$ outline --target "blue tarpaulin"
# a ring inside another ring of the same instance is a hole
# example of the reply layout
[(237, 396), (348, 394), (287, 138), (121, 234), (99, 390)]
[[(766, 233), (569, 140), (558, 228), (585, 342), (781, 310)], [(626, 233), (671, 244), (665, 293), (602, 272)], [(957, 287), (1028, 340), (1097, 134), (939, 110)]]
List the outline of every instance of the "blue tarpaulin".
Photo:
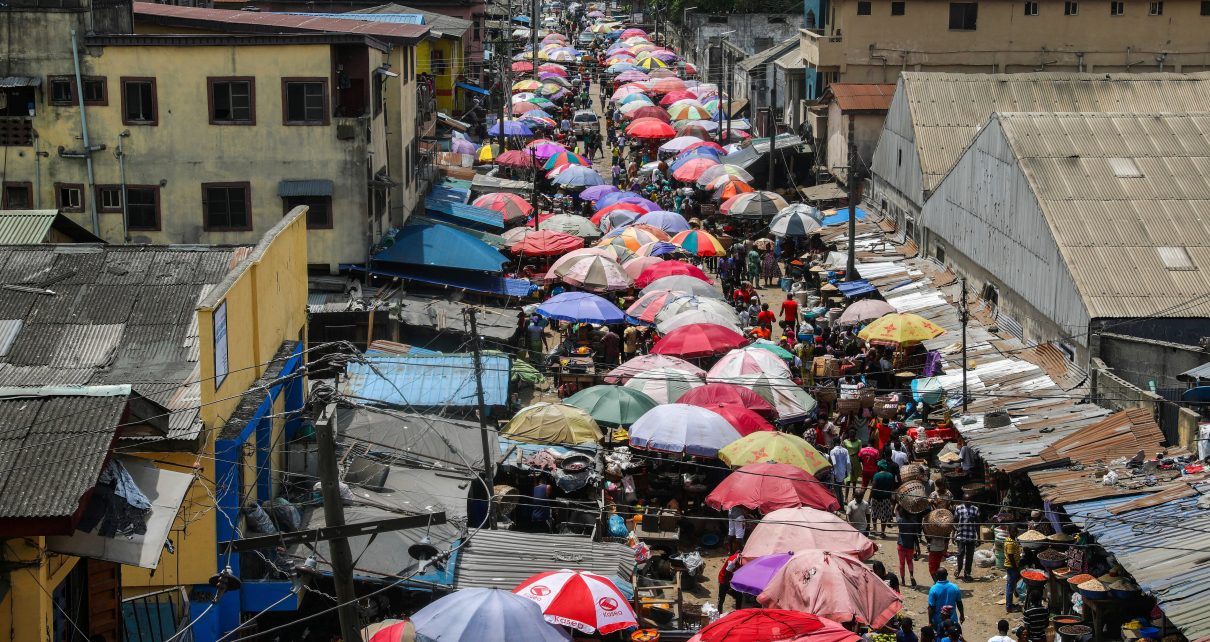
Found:
[[(848, 221), (849, 215), (849, 209), (846, 207), (840, 209), (834, 213), (830, 214), (820, 222), (825, 226), (832, 225)], [(858, 206), (855, 210), (855, 217), (857, 221), (863, 221), (866, 217), (866, 213)]]
[(484, 95), (490, 95), (489, 91), (480, 87), (467, 83), (463, 83), (459, 82), (461, 83), (456, 83), (456, 87), (460, 88), (476, 93)]
[[(454, 407), (472, 407), (477, 405), (475, 367), (473, 356), (467, 354), (433, 356), (392, 355), (384, 357), (367, 357), (368, 363), (349, 363), (346, 391), (353, 396), (390, 406), (435, 408)], [(485, 405), (490, 406), (507, 406), (511, 368), (510, 357), (504, 355), (484, 354), (482, 358), (482, 383)]]
[(425, 211), (428, 216), (441, 220), (447, 220), (452, 223), (500, 231), (504, 230), (504, 221), (503, 214), (494, 210), (470, 205), (463, 203), (437, 199), (430, 196), (425, 199)]
[(439, 201), (465, 204), (469, 199), (469, 189), (461, 189), (443, 184), (433, 186), (430, 192), (426, 197), (426, 201), (431, 199)]
[(839, 290), (843, 296), (850, 298), (864, 294), (875, 292), (876, 288), (870, 284), (867, 280), (860, 279), (853, 281), (843, 281), (836, 283)]
[(509, 260), (497, 250), (474, 236), (447, 226), (438, 224), (417, 224), (406, 226), (396, 234), (390, 247), (385, 248), (373, 257), (373, 262), (420, 266), (500, 274), (502, 265)]
[[(523, 279), (506, 278), (494, 275), (468, 273), (434, 272), (402, 267), (392, 269), (379, 266), (374, 266), (367, 271), (378, 276), (396, 277), (412, 281), (508, 297), (523, 298), (527, 297), (532, 286), (530, 281)], [(357, 270), (366, 271), (362, 266), (341, 266)]]

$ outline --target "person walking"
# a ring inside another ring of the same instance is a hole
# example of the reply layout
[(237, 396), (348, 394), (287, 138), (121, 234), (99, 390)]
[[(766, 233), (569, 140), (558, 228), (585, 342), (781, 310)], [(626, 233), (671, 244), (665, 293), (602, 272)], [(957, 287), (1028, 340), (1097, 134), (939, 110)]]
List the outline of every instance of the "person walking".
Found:
[(863, 496), (859, 494), (854, 494), (853, 498), (850, 500), (845, 508), (846, 516), (852, 527), (860, 532), (865, 536), (869, 536), (869, 528), (870, 508), (869, 504), (865, 502)]
[(779, 310), (783, 319), (782, 323), (784, 332), (793, 336), (797, 336), (799, 321), (799, 305), (791, 293), (787, 292), (785, 299), (782, 303)]
[(970, 501), (970, 493), (964, 495), (964, 500), (954, 509), (955, 523), (955, 539), (958, 549), (955, 577), (968, 581), (972, 580), (974, 553), (978, 545), (979, 510)]
[(1006, 529), (1007, 533), (1003, 544), (1005, 576), (1005, 596), (1006, 612), (1011, 613), (1018, 609), (1014, 604), (1016, 589), (1020, 579), (1021, 553), (1021, 547), (1017, 539), (1019, 530), (1016, 524), (1011, 524)]
[(881, 537), (886, 538), (887, 525), (894, 519), (894, 491), (896, 487), (895, 475), (889, 471), (889, 462), (884, 459), (877, 462), (878, 471), (874, 475), (871, 482), (871, 489), (872, 527), (880, 524)]
[(772, 288), (782, 275), (781, 269), (777, 261), (773, 251), (766, 251), (763, 255), (761, 261), (762, 261), (761, 270), (765, 283), (765, 288)]
[(846, 482), (850, 465), (850, 460), (848, 451), (839, 440), (833, 440), (833, 446), (829, 452), (829, 459), (832, 465), (832, 487), (838, 502), (842, 506), (846, 506), (845, 497)]
[[(897, 544), (898, 569), (902, 584), (910, 581), (911, 586), (917, 586), (914, 576), (914, 561), (919, 552), (919, 542), (922, 525), (920, 521), (901, 507), (898, 511), (897, 524), (898, 533)], [(904, 575), (905, 565), (908, 573)]]
[(1047, 629), (1050, 623), (1050, 615), (1049, 610), (1044, 604), (1041, 589), (1031, 589), (1027, 595), (1025, 607), (1023, 611), (1023, 617), (1027, 642), (1047, 642)]
[[(945, 620), (955, 623), (960, 623), (964, 621), (964, 610), (961, 589), (948, 580), (948, 571), (944, 568), (940, 568), (935, 575), (935, 582), (928, 592), (927, 604), (929, 619), (935, 630), (942, 630)], [(950, 607), (950, 615), (943, 620), (943, 611), (946, 607)]]
[(759, 285), (760, 281), (760, 269), (761, 265), (759, 252), (754, 248), (746, 252), (748, 280), (755, 284)]
[(722, 612), (727, 595), (733, 596), (736, 604), (736, 608), (739, 607), (741, 596), (739, 592), (731, 590), (731, 581), (735, 571), (742, 565), (741, 552), (735, 552), (729, 556), (719, 570), (718, 579), (719, 588), (717, 602), (717, 607), (718, 611)]

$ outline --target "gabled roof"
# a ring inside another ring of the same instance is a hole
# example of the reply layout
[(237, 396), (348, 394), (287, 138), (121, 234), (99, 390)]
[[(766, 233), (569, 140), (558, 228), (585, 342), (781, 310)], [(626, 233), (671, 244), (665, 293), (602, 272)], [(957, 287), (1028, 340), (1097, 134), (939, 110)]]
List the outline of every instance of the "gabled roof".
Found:
[(167, 26), (245, 33), (282, 33), (315, 32), (357, 34), (372, 36), (386, 41), (416, 43), (426, 35), (430, 29), (425, 25), (405, 24), (343, 18), (334, 18), (251, 11), (239, 11), (190, 7), (144, 2), (133, 2), (133, 12), (136, 21)]
[(821, 102), (828, 102), (829, 94), (843, 111), (888, 111), (896, 88), (896, 84), (835, 83), (829, 85)]
[(48, 242), (52, 229), (78, 242), (102, 242), (104, 241), (56, 210), (0, 210), (0, 244), (21, 245)]
[(797, 49), (799, 46), (799, 38), (796, 34), (795, 36), (745, 58), (736, 65), (740, 69), (750, 72), (757, 67), (774, 61), (792, 49)]
[(419, 15), (423, 25), (427, 26), (432, 32), (439, 32), (443, 35), (459, 37), (465, 37), (466, 32), (474, 25), (472, 21), (422, 9), (391, 3), (363, 9), (354, 10), (343, 15), (349, 18), (382, 20), (401, 15)]

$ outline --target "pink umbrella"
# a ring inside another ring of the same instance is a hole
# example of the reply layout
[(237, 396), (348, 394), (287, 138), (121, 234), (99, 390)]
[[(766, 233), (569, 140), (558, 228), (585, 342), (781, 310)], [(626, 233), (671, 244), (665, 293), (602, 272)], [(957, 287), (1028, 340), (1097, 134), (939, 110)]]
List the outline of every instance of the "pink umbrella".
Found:
[(547, 273), (546, 280), (559, 279), (568, 284), (578, 286), (590, 291), (597, 292), (625, 290), (632, 285), (632, 279), (612, 257), (585, 255), (578, 256), (562, 265), (557, 273), (553, 267)]
[(622, 82), (640, 82), (648, 80), (649, 78), (647, 74), (638, 70), (630, 70), (621, 73), (616, 78), (617, 81)]
[(604, 635), (637, 625), (636, 617), (627, 599), (610, 579), (595, 574), (564, 569), (564, 570), (539, 573), (520, 583), (513, 592), (536, 602), (541, 609), (547, 622), (557, 625), (567, 626), (588, 634), (598, 631)]
[(546, 275), (549, 280), (555, 280), (560, 272), (566, 268), (571, 263), (580, 257), (591, 256), (595, 256), (613, 259), (614, 255), (608, 251), (595, 247), (586, 247), (571, 251), (553, 262), (550, 266)]
[[(645, 293), (626, 310), (627, 315), (644, 323), (655, 324), (656, 317), (669, 303), (688, 295), (683, 292), (664, 289), (656, 289)], [(664, 262), (656, 257), (636, 257), (640, 258), (656, 258), (656, 262)]]
[(804, 551), (810, 549), (828, 550), (849, 555), (861, 560), (866, 560), (873, 556), (877, 548), (875, 544), (855, 529), (845, 520), (831, 513), (807, 507), (779, 509), (767, 514), (749, 535), (741, 556), (746, 560), (778, 553)]
[(723, 404), (708, 405), (696, 404), (689, 404), (704, 408), (721, 416), (742, 436), (761, 431), (774, 431), (775, 427), (765, 419), (756, 413), (746, 408)]
[(610, 371), (604, 378), (604, 382), (608, 384), (624, 384), (637, 374), (660, 368), (670, 368), (690, 372), (703, 379), (706, 372), (686, 360), (677, 357), (655, 354), (648, 354), (633, 358), (620, 366)]
[(787, 378), (792, 378), (792, 372), (789, 366), (779, 357), (771, 351), (759, 348), (750, 347), (731, 351), (720, 359), (708, 372), (708, 378), (723, 381), (743, 375), (765, 373), (771, 376), (781, 376)]
[(636, 286), (642, 288), (654, 281), (667, 276), (682, 275), (690, 276), (711, 284), (711, 279), (698, 267), (682, 261), (665, 261), (660, 264), (649, 267), (636, 279)]
[[(645, 269), (653, 265), (663, 262), (662, 258), (646, 256), (648, 257), (637, 256), (621, 264), (623, 269), (632, 279), (637, 278), (640, 273)], [(655, 320), (653, 316), (652, 322)]]
[(652, 349), (652, 353), (678, 356), (685, 358), (694, 358), (718, 355), (745, 344), (749, 341), (742, 335), (727, 327), (708, 323), (698, 323), (679, 327), (660, 338)]
[(688, 183), (696, 181), (698, 177), (708, 169), (720, 164), (718, 161), (707, 158), (694, 158), (686, 162), (673, 172), (673, 178), (682, 182)]
[(766, 513), (783, 508), (806, 506), (826, 511), (838, 511), (840, 507), (833, 492), (813, 476), (794, 465), (774, 463), (758, 463), (745, 466), (733, 472), (718, 485), (705, 499), (707, 505), (718, 510), (727, 510), (736, 505)]
[[(858, 559), (830, 550), (802, 550), (794, 555), (774, 576), (757, 599), (762, 606), (811, 613), (841, 623), (855, 620), (874, 629), (883, 628), (902, 607), (901, 597)], [(783, 511), (775, 511), (771, 516)]]
[(696, 389), (685, 395), (682, 399), (682, 403), (707, 407), (722, 405), (731, 405), (746, 408), (767, 417), (775, 417), (777, 413), (772, 404), (755, 392), (748, 388), (733, 384), (723, 383), (707, 383), (707, 385)]

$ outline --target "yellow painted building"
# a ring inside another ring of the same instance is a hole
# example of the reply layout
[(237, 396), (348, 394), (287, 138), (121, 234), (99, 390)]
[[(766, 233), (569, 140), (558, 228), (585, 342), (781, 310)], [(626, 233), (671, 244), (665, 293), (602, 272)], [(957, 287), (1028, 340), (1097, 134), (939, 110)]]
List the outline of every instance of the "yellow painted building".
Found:
[(432, 77), (438, 110), (457, 118), (459, 105), (456, 101), (456, 88), (457, 80), (465, 71), (465, 60), (461, 38), (448, 37), (434, 38), (430, 37), (422, 41), (417, 48), (417, 73), (426, 74)]

